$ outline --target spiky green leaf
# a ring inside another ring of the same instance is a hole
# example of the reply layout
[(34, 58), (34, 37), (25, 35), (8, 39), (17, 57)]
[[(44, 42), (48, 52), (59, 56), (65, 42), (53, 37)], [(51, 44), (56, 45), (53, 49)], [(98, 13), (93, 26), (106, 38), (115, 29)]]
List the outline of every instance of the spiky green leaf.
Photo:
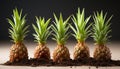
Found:
[(36, 22), (37, 26), (33, 24), (33, 29), (34, 27), (35, 34), (32, 35), (35, 37), (35, 41), (37, 41), (37, 42), (42, 44), (46, 43), (47, 38), (48, 38), (52, 31), (50, 31), (51, 26), (49, 26), (50, 20), (49, 18), (46, 22), (45, 19), (45, 18), (38, 17), (40, 18), (36, 17)]
[(74, 37), (75, 37), (77, 41), (84, 42), (86, 39), (90, 34), (90, 30), (89, 30), (91, 26), (92, 25), (88, 25), (87, 27), (87, 25), (90, 19), (90, 15), (89, 17), (85, 19), (85, 12), (84, 8), (80, 14), (80, 10), (78, 7), (78, 13), (76, 14), (76, 18), (73, 14), (72, 19), (72, 20), (75, 26), (75, 28), (72, 26), (70, 26), (74, 33)]
[(111, 25), (110, 21), (112, 17), (112, 16), (107, 20), (106, 18), (107, 14), (107, 12), (104, 16), (103, 11), (102, 11), (99, 13), (100, 12), (94, 13), (93, 21), (94, 19), (93, 31), (93, 35), (92, 36), (94, 40), (97, 44), (105, 44), (108, 40), (110, 36), (109, 33), (111, 32), (110, 25)]
[(62, 15), (62, 13), (60, 13), (60, 15), (59, 19), (57, 18), (55, 14), (54, 15), (55, 21), (53, 26), (52, 27), (52, 31), (53, 29), (54, 33), (52, 33), (54, 37), (55, 38), (51, 38), (56, 41), (57, 41), (58, 44), (63, 45), (64, 45), (66, 41), (69, 37), (70, 32), (69, 34), (68, 32), (69, 28), (68, 22), (70, 18), (69, 16), (64, 22)]
[(24, 25), (26, 24), (26, 18), (25, 20), (26, 16), (26, 15), (22, 17), (22, 9), (20, 13), (18, 12), (17, 8), (13, 10), (13, 15), (12, 16), (13, 20), (8, 18), (9, 19), (7, 19), (9, 23), (11, 26), (9, 29), (9, 31), (10, 37), (11, 37), (13, 42), (17, 43), (18, 42), (22, 42), (26, 36), (26, 35), (28, 32), (27, 28), (28, 30), (28, 26)]

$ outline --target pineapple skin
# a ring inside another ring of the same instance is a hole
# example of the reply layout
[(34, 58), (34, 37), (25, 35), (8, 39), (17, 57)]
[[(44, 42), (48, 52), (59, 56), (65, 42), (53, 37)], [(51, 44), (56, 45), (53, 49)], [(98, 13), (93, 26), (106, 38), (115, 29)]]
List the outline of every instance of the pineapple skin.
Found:
[(23, 60), (27, 60), (28, 58), (28, 52), (26, 46), (22, 43), (16, 43), (12, 45), (10, 49), (10, 62), (17, 62)]
[(61, 63), (66, 60), (70, 60), (70, 54), (68, 48), (62, 45), (57, 45), (57, 46), (54, 51), (53, 54), (53, 61), (59, 63)]
[(101, 61), (110, 60), (111, 60), (111, 54), (110, 50), (107, 46), (103, 45), (97, 45), (95, 49), (93, 57), (97, 60)]
[(41, 58), (48, 59), (49, 61), (50, 57), (50, 52), (49, 48), (45, 45), (38, 44), (40, 45), (36, 46), (34, 54), (34, 58), (39, 59)]
[(73, 54), (74, 60), (84, 60), (89, 58), (90, 56), (90, 54), (88, 46), (84, 43), (85, 44), (79, 43), (78, 42), (74, 48), (74, 53)]

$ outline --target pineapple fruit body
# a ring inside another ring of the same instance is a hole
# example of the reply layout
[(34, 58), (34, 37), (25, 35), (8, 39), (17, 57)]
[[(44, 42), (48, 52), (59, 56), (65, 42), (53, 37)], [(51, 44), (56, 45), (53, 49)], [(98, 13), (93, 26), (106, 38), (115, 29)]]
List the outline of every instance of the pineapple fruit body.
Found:
[(34, 58), (39, 59), (41, 58), (48, 59), (49, 61), (50, 57), (50, 53), (49, 49), (46, 45), (40, 44), (35, 48), (34, 57)]
[(74, 60), (81, 60), (88, 59), (90, 56), (89, 48), (84, 44), (86, 43), (82, 44), (84, 43), (77, 43), (75, 47), (74, 48), (74, 53), (73, 54)]
[(10, 62), (18, 62), (19, 61), (28, 59), (28, 53), (27, 49), (23, 43), (17, 43), (13, 45), (10, 50)]
[(110, 50), (107, 46), (103, 45), (97, 45), (94, 52), (94, 55), (93, 55), (96, 60), (102, 61), (107, 60), (111, 60), (111, 55)]
[(56, 62), (60, 63), (66, 60), (70, 60), (70, 56), (68, 48), (62, 45), (58, 45), (55, 49), (53, 53), (53, 61)]
[(93, 29), (93, 35), (92, 36), (95, 42), (96, 46), (93, 56), (96, 60), (101, 61), (106, 61), (111, 60), (111, 55), (110, 50), (106, 45), (106, 43), (110, 40), (108, 39), (112, 36), (110, 34), (111, 30), (110, 27), (111, 29), (110, 25), (111, 27), (111, 22), (110, 21), (112, 17), (112, 16), (107, 19), (107, 13), (103, 14), (103, 11), (99, 12), (97, 12), (95, 13), (93, 18), (94, 22)]

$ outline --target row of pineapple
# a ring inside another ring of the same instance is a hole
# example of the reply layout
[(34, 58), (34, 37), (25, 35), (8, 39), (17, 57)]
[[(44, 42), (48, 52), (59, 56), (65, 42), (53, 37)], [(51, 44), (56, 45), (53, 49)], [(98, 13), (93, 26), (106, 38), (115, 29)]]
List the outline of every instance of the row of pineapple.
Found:
[[(46, 41), (50, 34), (51, 35), (52, 33), (53, 37), (53, 41), (54, 39), (57, 43), (57, 45), (53, 53), (53, 61), (58, 63), (63, 61), (65, 60), (69, 60), (70, 58), (70, 54), (68, 49), (65, 45), (66, 40), (68, 39), (71, 33), (67, 30), (72, 29), (74, 33), (72, 35), (76, 38), (77, 42), (76, 46), (74, 48), (74, 55), (73, 53), (74, 60), (84, 59), (88, 59), (90, 56), (90, 54), (88, 46), (87, 47), (85, 40), (89, 37), (87, 36), (92, 36), (95, 42), (96, 47), (94, 53), (93, 57), (97, 60), (107, 60), (111, 59), (111, 54), (109, 49), (106, 45), (107, 40), (108, 41), (110, 29), (110, 21), (112, 17), (112, 15), (109, 19), (105, 19), (107, 14), (104, 15), (102, 11), (99, 13), (98, 11), (96, 14), (95, 12), (93, 17), (94, 23), (88, 24), (89, 20), (90, 20), (91, 16), (90, 16), (85, 19), (85, 12), (84, 8), (81, 12), (79, 8), (78, 7), (78, 11), (75, 16), (73, 15), (65, 20), (64, 21), (61, 12), (59, 19), (54, 13), (54, 18), (55, 20), (53, 25), (49, 25), (51, 19), (45, 20), (45, 18), (40, 17), (36, 17), (36, 25), (32, 24), (33, 27), (35, 32), (33, 35), (35, 38), (35, 40), (38, 44), (38, 46), (36, 46), (34, 54), (34, 58), (38, 59), (43, 58), (47, 59), (48, 61), (50, 58), (50, 53), (49, 49), (46, 45)], [(8, 21), (11, 27), (9, 29), (9, 33), (14, 43), (10, 50), (10, 62), (14, 62), (23, 60), (28, 59), (28, 53), (27, 49), (24, 44), (23, 41), (26, 36), (26, 35), (28, 32), (27, 28), (30, 26), (26, 25), (26, 15), (22, 16), (22, 11), (18, 12), (17, 8), (16, 10), (15, 8), (13, 11), (12, 19), (8, 19)], [(68, 24), (68, 22), (71, 17), (72, 20), (74, 25), (70, 24)], [(90, 30), (90, 27), (92, 27), (92, 30)], [(52, 30), (52, 31), (50, 30), (51, 28)]]

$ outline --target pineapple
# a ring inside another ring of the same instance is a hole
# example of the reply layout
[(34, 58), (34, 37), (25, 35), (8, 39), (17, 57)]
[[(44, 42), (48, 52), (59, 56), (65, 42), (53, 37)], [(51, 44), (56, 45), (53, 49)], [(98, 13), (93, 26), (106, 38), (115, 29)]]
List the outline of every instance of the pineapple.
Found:
[(8, 19), (8, 21), (11, 26), (9, 29), (9, 33), (11, 38), (12, 38), (12, 40), (14, 43), (10, 49), (10, 60), (8, 61), (13, 62), (18, 62), (19, 61), (28, 59), (28, 53), (27, 49), (24, 44), (23, 41), (26, 36), (26, 35), (28, 32), (27, 28), (28, 30), (28, 26), (26, 26), (26, 18), (25, 20), (26, 16), (26, 15), (22, 17), (22, 9), (20, 13), (18, 12), (17, 8), (13, 10), (13, 16), (12, 14), (13, 20), (12, 19)]
[(41, 18), (36, 17), (36, 21), (37, 25), (36, 27), (33, 23), (33, 27), (34, 29), (36, 34), (33, 34), (34, 38), (35, 36), (35, 40), (38, 44), (39, 45), (35, 48), (34, 57), (34, 58), (39, 59), (41, 58), (48, 59), (49, 61), (50, 57), (50, 53), (49, 49), (46, 45), (46, 41), (49, 36), (51, 33), (51, 31), (49, 31), (51, 27), (52, 26), (48, 26), (49, 22), (50, 24), (50, 19), (48, 19), (45, 23), (45, 19), (40, 17)]
[(112, 16), (107, 20), (106, 18), (107, 14), (104, 15), (102, 11), (99, 13), (100, 12), (94, 13), (94, 17), (93, 17), (95, 25), (94, 23), (93, 28), (93, 35), (92, 36), (94, 40), (96, 43), (95, 44), (96, 46), (93, 57), (97, 60), (103, 61), (106, 60), (110, 60), (111, 58), (111, 54), (110, 50), (106, 45), (106, 43), (110, 37), (109, 33), (111, 32), (110, 26), (111, 24), (110, 25), (110, 21), (112, 17)]
[(90, 15), (89, 17), (85, 19), (84, 8), (80, 14), (80, 10), (78, 7), (78, 13), (76, 14), (76, 18), (73, 14), (72, 19), (72, 20), (75, 26), (75, 29), (74, 27), (70, 25), (70, 26), (74, 33), (73, 36), (76, 38), (77, 42), (76, 46), (74, 47), (74, 51), (73, 56), (74, 60), (84, 60), (89, 58), (90, 56), (89, 48), (88, 47), (85, 42), (85, 41), (90, 34), (90, 30), (89, 29), (91, 25), (91, 24), (87, 26), (88, 22), (90, 18)]
[(68, 21), (70, 18), (69, 16), (64, 22), (63, 19), (61, 12), (60, 15), (59, 19), (57, 18), (55, 14), (54, 15), (55, 21), (53, 26), (52, 27), (53, 32), (54, 30), (53, 37), (54, 35), (53, 41), (54, 39), (57, 43), (57, 46), (54, 51), (53, 54), (53, 61), (58, 63), (62, 63), (63, 61), (71, 59), (70, 58), (70, 54), (68, 49), (65, 45), (66, 40), (69, 38), (69, 34), (70, 34), (68, 31), (69, 28)]

